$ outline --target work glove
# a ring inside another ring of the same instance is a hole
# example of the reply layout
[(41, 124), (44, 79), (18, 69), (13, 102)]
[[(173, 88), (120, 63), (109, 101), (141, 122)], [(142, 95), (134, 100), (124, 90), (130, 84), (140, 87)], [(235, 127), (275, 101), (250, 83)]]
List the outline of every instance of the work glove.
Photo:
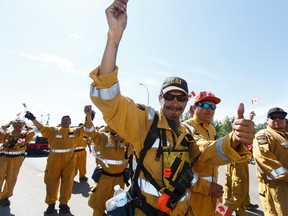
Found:
[(26, 110), (25, 118), (26, 118), (32, 121), (36, 119), (36, 118), (31, 112), (27, 111)]

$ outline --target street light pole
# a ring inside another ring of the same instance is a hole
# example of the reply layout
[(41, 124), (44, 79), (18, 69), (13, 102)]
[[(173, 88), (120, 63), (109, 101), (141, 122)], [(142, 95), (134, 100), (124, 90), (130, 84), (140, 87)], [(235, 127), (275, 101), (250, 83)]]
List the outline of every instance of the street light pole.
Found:
[(146, 85), (142, 83), (139, 84), (143, 86), (144, 86), (147, 92), (148, 98), (148, 104), (146, 105), (149, 105), (149, 91)]

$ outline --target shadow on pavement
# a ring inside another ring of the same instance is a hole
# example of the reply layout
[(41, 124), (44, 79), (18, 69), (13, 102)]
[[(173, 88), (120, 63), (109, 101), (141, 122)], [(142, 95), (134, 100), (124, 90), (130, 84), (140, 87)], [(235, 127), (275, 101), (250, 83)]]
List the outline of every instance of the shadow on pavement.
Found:
[(11, 214), (10, 209), (10, 207), (4, 207), (0, 206), (0, 215), (3, 216), (16, 216), (13, 214)]
[(52, 214), (47, 214), (44, 212), (43, 216), (59, 216), (63, 215), (68, 216), (75, 216), (71, 213), (64, 213), (66, 214), (57, 213), (57, 211), (56, 211)]
[(90, 187), (87, 181), (82, 181), (78, 182), (74, 181), (72, 190), (72, 194), (82, 194), (83, 197), (88, 197), (89, 195)]

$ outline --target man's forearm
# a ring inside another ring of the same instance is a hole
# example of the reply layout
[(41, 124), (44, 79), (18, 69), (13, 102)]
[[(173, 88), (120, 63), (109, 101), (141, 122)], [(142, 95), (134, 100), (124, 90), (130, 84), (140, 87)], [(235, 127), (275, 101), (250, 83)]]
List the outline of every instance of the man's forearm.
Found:
[(116, 62), (118, 49), (120, 42), (119, 40), (114, 39), (110, 36), (108, 36), (108, 37), (105, 49), (101, 63), (100, 67), (99, 74), (110, 73), (114, 71), (116, 67)]
[(31, 121), (33, 122), (33, 123), (38, 130), (39, 130), (44, 126), (42, 124), (35, 119)]

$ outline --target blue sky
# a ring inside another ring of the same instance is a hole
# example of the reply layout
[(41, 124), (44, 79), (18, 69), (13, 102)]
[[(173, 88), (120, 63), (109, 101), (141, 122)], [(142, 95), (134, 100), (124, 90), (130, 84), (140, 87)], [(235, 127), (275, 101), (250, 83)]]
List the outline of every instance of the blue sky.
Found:
[[(253, 110), (256, 112), (255, 123), (263, 123), (269, 108), (278, 106), (288, 110), (288, 84), (287, 80), (288, 58), (288, 16), (287, 12), (288, 4), (287, 0), (182, 0), (178, 1), (162, 0), (130, 0), (128, 7), (128, 25), (121, 43), (118, 54), (119, 77), (122, 93), (137, 102), (147, 104), (147, 92), (142, 83), (149, 89), (149, 105), (159, 109), (158, 94), (163, 80), (168, 76), (179, 76), (187, 80), (190, 91), (198, 92), (205, 90), (210, 91), (222, 99), (216, 111), (215, 118), (221, 121), (226, 116), (235, 116), (238, 103), (243, 102), (247, 113)], [(0, 51), (1, 65), (0, 63), (2, 102), (0, 108), (0, 125), (16, 118), (17, 113), (26, 111), (21, 103), (26, 103), (28, 110), (35, 114), (38, 120), (47, 121), (47, 114), (50, 113), (50, 125), (57, 125), (63, 115), (70, 114), (74, 126), (84, 121), (84, 105), (90, 104), (89, 91), (91, 80), (87, 74), (100, 63), (106, 41), (107, 29), (105, 8), (113, 2), (109, 0), (85, 0), (81, 1), (55, 0), (11, 0), (0, 2), (0, 22), (1, 30)], [(104, 124), (100, 113), (97, 109), (96, 125)], [(259, 98), (260, 102), (256, 104), (251, 103), (252, 98)], [(193, 98), (188, 105), (193, 104)]]

